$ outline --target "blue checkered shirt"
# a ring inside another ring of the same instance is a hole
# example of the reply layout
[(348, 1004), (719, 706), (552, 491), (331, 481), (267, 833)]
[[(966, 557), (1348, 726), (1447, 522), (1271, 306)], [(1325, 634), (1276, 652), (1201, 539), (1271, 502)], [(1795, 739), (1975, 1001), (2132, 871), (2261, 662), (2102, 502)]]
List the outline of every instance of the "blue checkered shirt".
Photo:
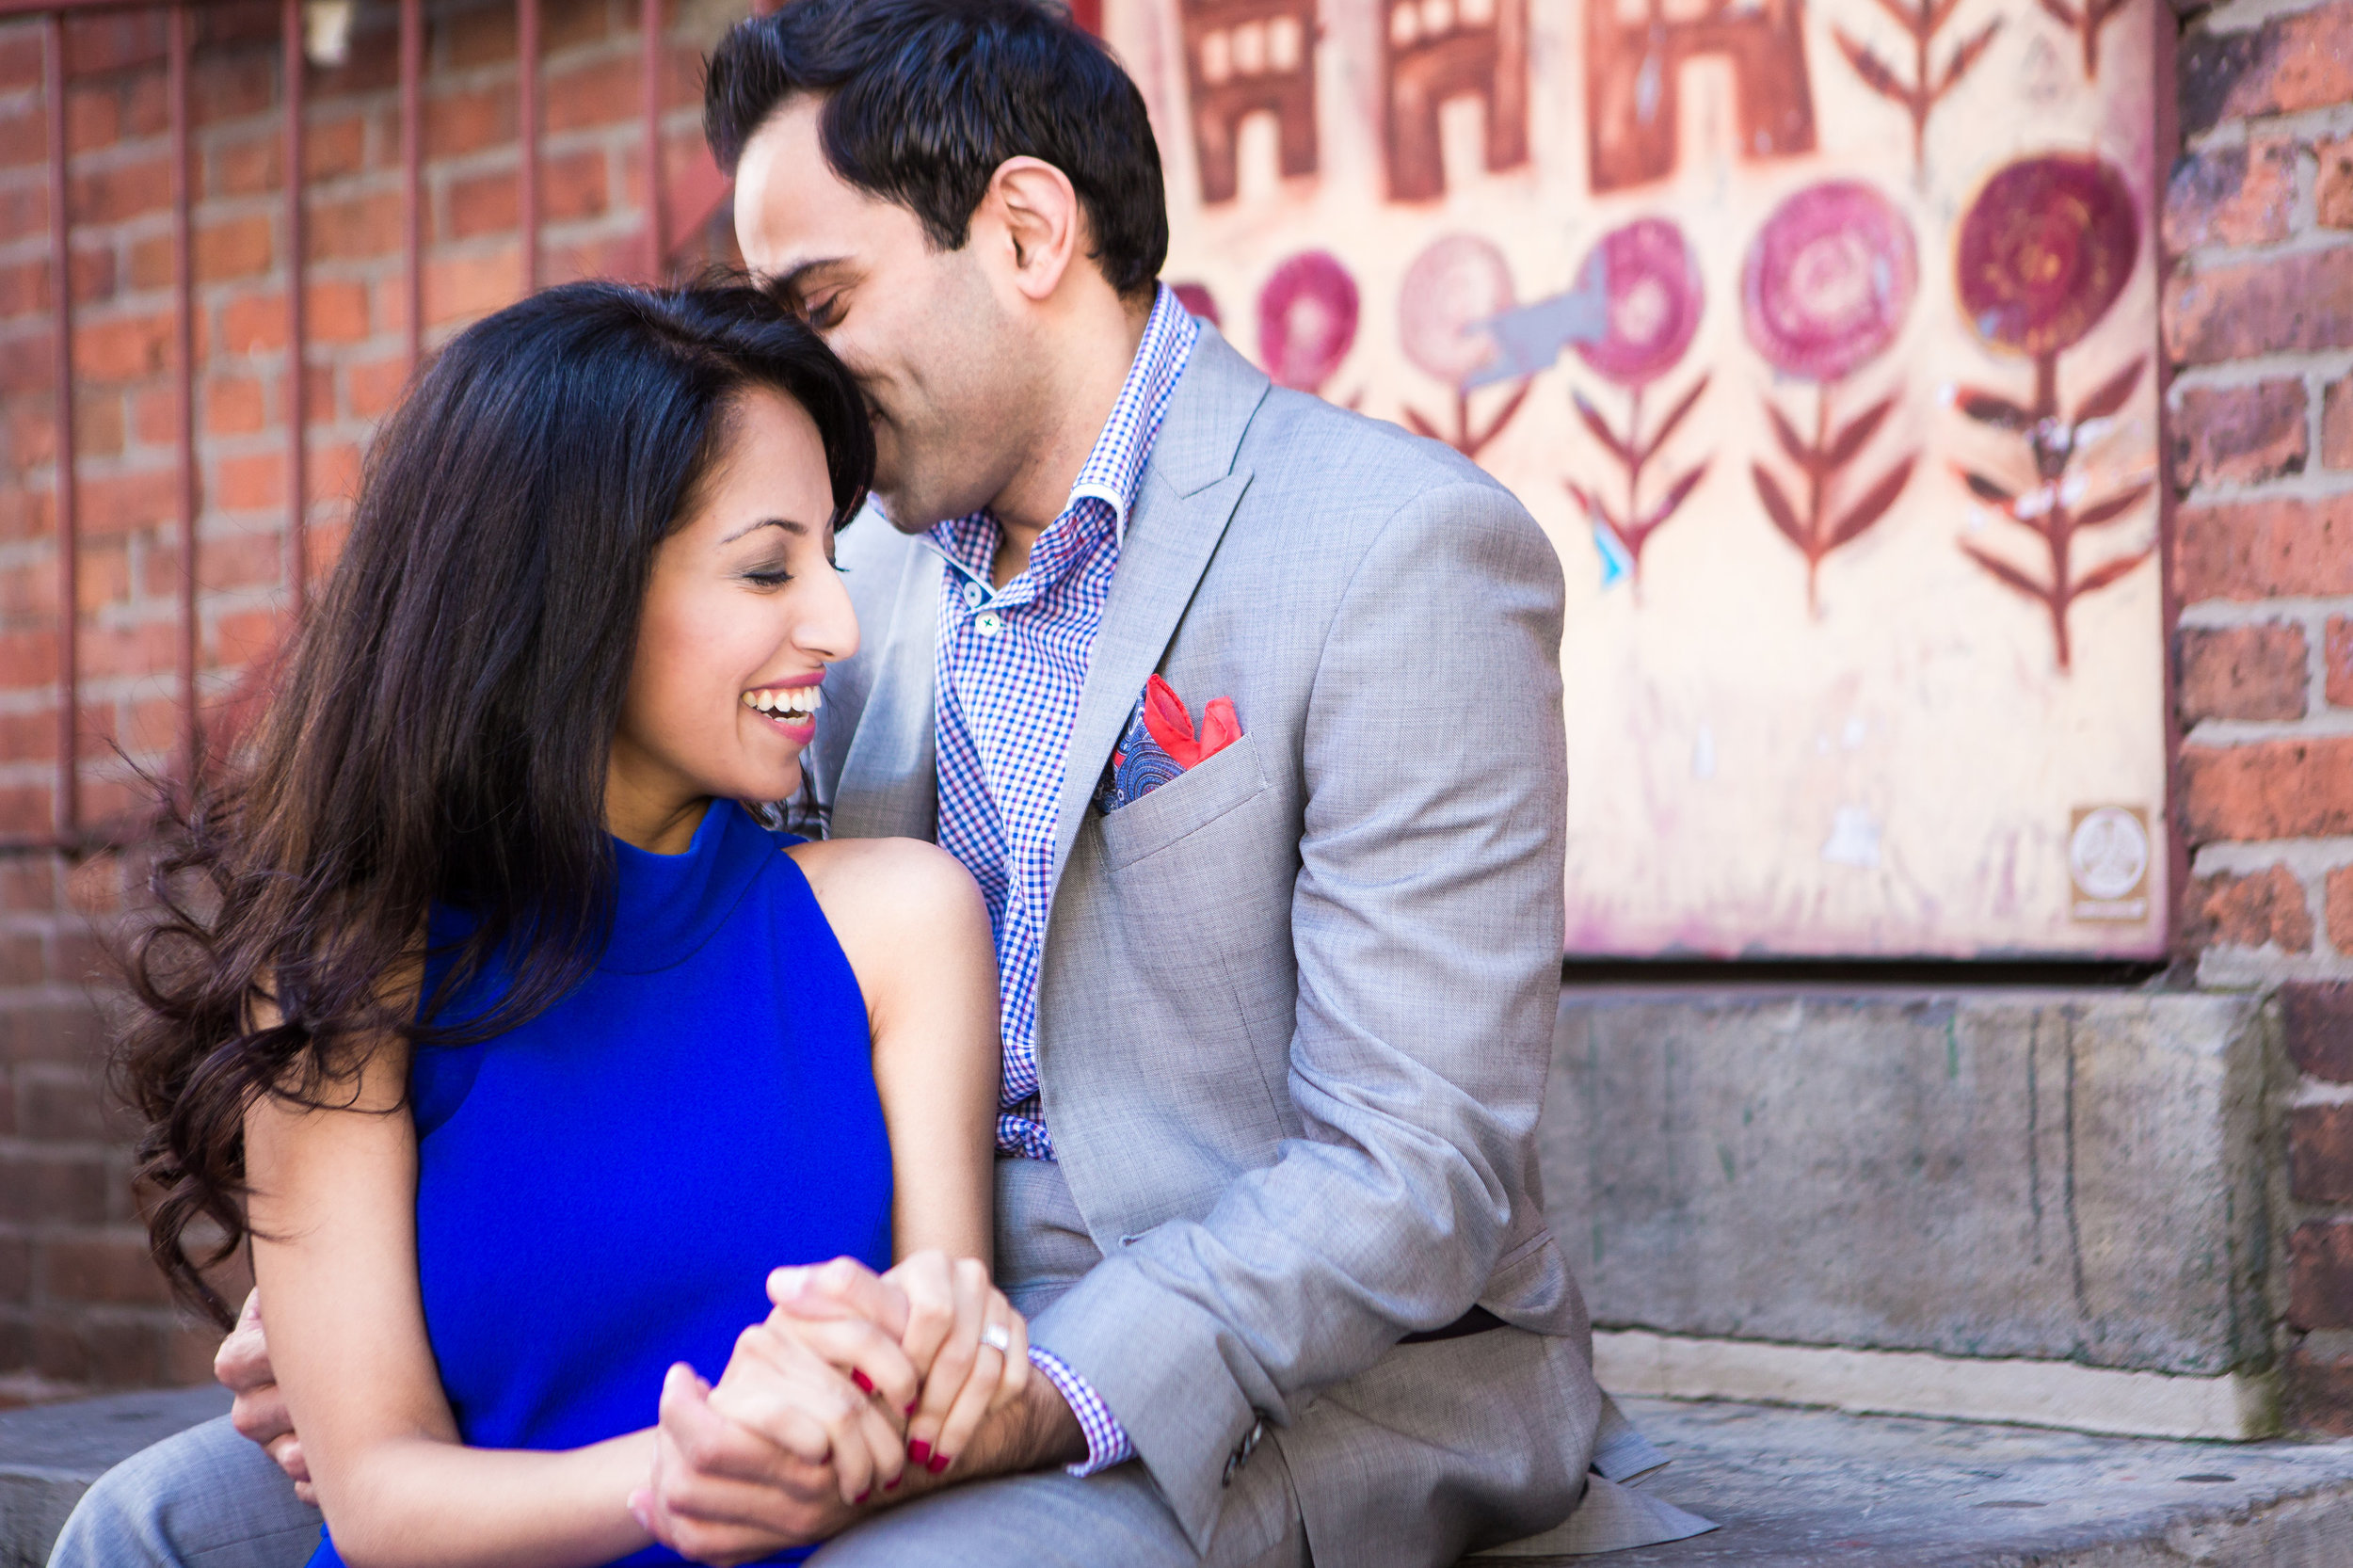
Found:
[[(1139, 480), (1200, 329), (1169, 289), (1160, 288), (1136, 356), (1109, 419), (1060, 514), (1035, 540), (1023, 571), (1000, 589), (991, 582), (1000, 527), (986, 511), (939, 523), (925, 537), (943, 561), (936, 660), (939, 841), (971, 872), (987, 900), (1000, 968), (1003, 1064), (997, 1147), (1005, 1156), (1052, 1160), (1054, 1147), (1042, 1117), (1035, 1043), (1036, 990), (1051, 896), (1056, 833), (1069, 738), (1076, 722), (1091, 651)], [(1089, 1456), (1072, 1474), (1086, 1475), (1131, 1456), (1133, 1446), (1093, 1388), (1048, 1351), (1032, 1346), (1032, 1361), (1064, 1396), (1088, 1436)]]

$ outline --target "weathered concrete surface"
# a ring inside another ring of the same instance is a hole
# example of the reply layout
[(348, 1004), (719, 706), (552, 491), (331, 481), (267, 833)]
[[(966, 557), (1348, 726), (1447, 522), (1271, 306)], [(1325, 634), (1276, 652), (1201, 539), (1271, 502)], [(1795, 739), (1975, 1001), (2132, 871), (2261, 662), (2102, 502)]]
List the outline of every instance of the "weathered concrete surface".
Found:
[(1683, 1335), (2053, 1360), (2204, 1376), (2261, 1363), (2270, 1351), (2265, 1291), (2269, 1245), (2261, 1132), (2267, 1023), (2256, 999), (2212, 995), (2072, 991), (1808, 994), (1684, 989), (1565, 994), (1542, 1134), (1548, 1207), (1587, 1289), (1596, 1324)]
[(2353, 1444), (2202, 1444), (2098, 1437), (2035, 1430), (1722, 1403), (1623, 1400), (1629, 1416), (1673, 1461), (1641, 1484), (1662, 1497), (1718, 1522), (1719, 1530), (1689, 1541), (1594, 1559), (1479, 1559), (1480, 1568), (1606, 1563), (1614, 1568), (2338, 1568), (2353, 1562)]
[(227, 1412), (230, 1397), (224, 1389), (212, 1387), (154, 1393), (139, 1393), (0, 1413), (0, 1568), (42, 1568), (54, 1539), (84, 1491), (106, 1469), (149, 1445)]

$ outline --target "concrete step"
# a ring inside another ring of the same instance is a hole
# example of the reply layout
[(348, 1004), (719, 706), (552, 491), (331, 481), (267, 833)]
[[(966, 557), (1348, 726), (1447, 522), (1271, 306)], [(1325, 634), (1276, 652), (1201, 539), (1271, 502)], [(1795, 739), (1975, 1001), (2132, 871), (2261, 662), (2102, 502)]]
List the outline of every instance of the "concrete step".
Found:
[(0, 1568), (42, 1568), (54, 1539), (81, 1495), (107, 1468), (153, 1443), (228, 1411), (229, 1395), (217, 1387), (129, 1394), (0, 1413)]
[[(1610, 1568), (2353, 1568), (2353, 1442), (2184, 1442), (2093, 1436), (2048, 1430), (1729, 1403), (1623, 1400), (1633, 1421), (1673, 1460), (1642, 1484), (1657, 1496), (1719, 1522), (1718, 1531), (1680, 1543), (1609, 1556)], [(1514, 1568), (1593, 1560), (1518, 1559)]]
[[(1625, 1409), (1674, 1461), (1644, 1484), (1667, 1499), (1714, 1519), (1723, 1528), (1692, 1541), (1611, 1556), (1610, 1568), (2353, 1568), (2353, 1444), (2175, 1442), (2100, 1437), (2032, 1429), (1716, 1402), (1625, 1400)], [(0, 1568), (39, 1568), (72, 1504), (99, 1473), (144, 1446), (226, 1410), (226, 1395), (200, 1389), (121, 1396), (0, 1414)], [(1582, 1561), (1519, 1558), (1511, 1568)]]

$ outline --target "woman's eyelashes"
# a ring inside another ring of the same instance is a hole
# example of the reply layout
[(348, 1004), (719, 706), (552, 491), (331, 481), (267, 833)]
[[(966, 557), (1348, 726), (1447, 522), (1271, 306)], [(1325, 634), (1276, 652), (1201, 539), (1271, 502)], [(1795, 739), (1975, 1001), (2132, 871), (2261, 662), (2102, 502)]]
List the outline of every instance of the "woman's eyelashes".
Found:
[(738, 574), (743, 580), (761, 589), (780, 588), (792, 581), (793, 575), (781, 562), (748, 568)]

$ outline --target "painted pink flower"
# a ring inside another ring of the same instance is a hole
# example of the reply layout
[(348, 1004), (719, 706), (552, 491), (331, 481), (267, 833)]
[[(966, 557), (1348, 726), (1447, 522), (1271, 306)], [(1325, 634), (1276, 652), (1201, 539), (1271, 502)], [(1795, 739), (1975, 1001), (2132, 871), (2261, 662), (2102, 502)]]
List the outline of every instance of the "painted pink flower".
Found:
[(2116, 302), (2132, 276), (2139, 241), (2139, 222), (2132, 195), (2118, 170), (2095, 155), (2056, 152), (2006, 165), (1988, 181), (1961, 220), (1957, 244), (1957, 288), (1962, 310), (1980, 336), (1993, 344), (2034, 359), (2055, 354), (2083, 339)]
[(1885, 350), (1900, 330), (1917, 284), (1916, 250), (1910, 225), (1889, 201), (1866, 184), (1834, 180), (1806, 187), (1783, 201), (1759, 231), (1747, 255), (1743, 277), (1744, 321), (1749, 341), (1767, 360), (1786, 375), (1819, 382), (1836, 381)]
[(1205, 284), (1187, 281), (1176, 283), (1172, 287), (1179, 304), (1191, 314), (1214, 326), (1222, 325), (1221, 313), (1213, 296)]
[(1575, 343), (1576, 351), (1593, 370), (1620, 386), (1639, 389), (1673, 369), (1688, 349), (1697, 330), (1704, 305), (1704, 290), (1695, 257), (1684, 235), (1671, 221), (1643, 217), (1609, 232), (1588, 253), (1573, 289), (1581, 293), (1604, 283), (1608, 301), (1608, 330), (1598, 341)]
[(1355, 282), (1340, 263), (1327, 251), (1318, 250), (1297, 254), (1277, 266), (1257, 299), (1260, 361), (1277, 385), (1316, 393), (1337, 371), (1354, 342), (1358, 324), (1360, 299)]
[(1510, 269), (1499, 248), (1481, 237), (1457, 233), (1435, 240), (1410, 265), (1400, 287), (1400, 333), (1407, 359), (1440, 382), (1456, 387), (1494, 357), (1495, 344), (1481, 324), (1513, 308), (1515, 299)]

